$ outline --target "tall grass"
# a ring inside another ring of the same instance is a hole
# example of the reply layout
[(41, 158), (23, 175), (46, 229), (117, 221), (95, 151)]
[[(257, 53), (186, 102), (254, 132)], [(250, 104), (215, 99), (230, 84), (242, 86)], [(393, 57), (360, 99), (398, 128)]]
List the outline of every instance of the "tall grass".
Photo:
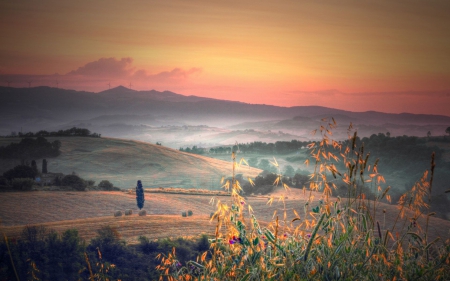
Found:
[[(232, 180), (223, 185), (231, 191), (231, 204), (217, 200), (217, 209), (211, 219), (216, 225), (214, 236), (210, 241), (210, 248), (195, 260), (182, 265), (177, 259), (176, 249), (166, 255), (160, 254), (161, 263), (157, 268), (161, 273), (160, 280), (380, 280), (450, 280), (450, 240), (442, 241), (438, 238), (430, 241), (428, 233), (428, 222), (433, 213), (427, 213), (433, 178), (434, 162), (432, 158), (430, 171), (425, 171), (422, 177), (409, 191), (402, 195), (398, 203), (398, 214), (387, 214), (396, 218), (392, 228), (387, 229), (385, 225), (386, 210), (383, 210), (383, 217), (377, 217), (377, 211), (382, 201), (390, 201), (389, 187), (383, 187), (384, 178), (378, 171), (378, 160), (372, 161), (369, 152), (364, 151), (364, 145), (356, 146), (357, 133), (349, 126), (349, 142), (340, 143), (332, 139), (332, 129), (337, 125), (334, 120), (322, 119), (323, 125), (315, 132), (322, 135), (321, 141), (310, 145), (310, 159), (305, 162), (314, 165), (314, 171), (310, 176), (307, 203), (297, 207), (305, 209), (302, 217), (294, 210), (295, 218), (287, 222), (285, 196), (278, 198), (283, 205), (281, 220), (276, 214), (267, 227), (261, 227), (253, 210), (242, 195), (242, 188), (234, 176), (235, 168), (243, 162), (237, 163), (233, 152)], [(343, 182), (347, 188), (347, 198), (332, 198), (332, 190)], [(372, 201), (363, 193), (369, 187), (376, 197)], [(280, 176), (273, 183), (289, 189)], [(313, 200), (315, 190), (322, 194), (318, 202)], [(272, 204), (275, 198), (270, 198), (267, 203)], [(275, 159), (272, 165), (279, 166)]]

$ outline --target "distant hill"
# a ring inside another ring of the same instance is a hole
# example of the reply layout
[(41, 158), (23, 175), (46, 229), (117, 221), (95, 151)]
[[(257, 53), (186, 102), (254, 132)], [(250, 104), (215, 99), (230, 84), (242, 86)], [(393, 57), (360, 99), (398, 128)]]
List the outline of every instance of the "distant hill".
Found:
[[(443, 135), (445, 130), (450, 124), (450, 116), (402, 113), (394, 114), (370, 111), (366, 112), (354, 112), (317, 106), (305, 106), (285, 107), (237, 102), (192, 96), (184, 96), (169, 91), (159, 92), (154, 90), (148, 91), (137, 91), (120, 86), (98, 93), (86, 92), (46, 87), (22, 88), (0, 87), (0, 135), (6, 135), (14, 131), (27, 131), (67, 129), (74, 126), (87, 128), (104, 136), (121, 137), (124, 133), (138, 139), (155, 142), (147, 133), (126, 133), (132, 129), (136, 131), (142, 125), (154, 127), (167, 126), (193, 126), (204, 125), (217, 128), (244, 129), (251, 129), (279, 131), (303, 138), (309, 137), (307, 132), (316, 128), (323, 117), (334, 117), (343, 130), (352, 122), (362, 135), (391, 131), (391, 135), (405, 134), (410, 135), (425, 136), (429, 130), (434, 135)], [(190, 142), (180, 142), (173, 145), (192, 145), (201, 141), (201, 136), (197, 136)], [(338, 136), (345, 139), (344, 132)], [(120, 128), (117, 133), (113, 131)]]
[[(102, 180), (108, 180), (116, 186), (123, 188), (135, 187), (137, 180), (142, 180), (144, 188), (157, 187), (179, 187), (211, 189), (219, 189), (222, 176), (229, 177), (232, 172), (232, 163), (197, 155), (182, 152), (162, 146), (142, 142), (108, 138), (59, 137), (55, 138), (49, 137), (50, 142), (56, 139), (61, 140), (61, 154), (55, 158), (48, 159), (48, 171), (69, 174), (75, 172), (83, 178), (94, 180), (98, 183)], [(246, 167), (240, 167), (236, 173), (242, 173), (244, 177), (256, 177), (262, 170)], [(20, 163), (19, 160), (8, 160), (0, 159), (0, 174)], [(13, 142), (17, 142), (21, 139), (0, 138), (0, 147)], [(40, 171), (42, 161), (36, 158)]]

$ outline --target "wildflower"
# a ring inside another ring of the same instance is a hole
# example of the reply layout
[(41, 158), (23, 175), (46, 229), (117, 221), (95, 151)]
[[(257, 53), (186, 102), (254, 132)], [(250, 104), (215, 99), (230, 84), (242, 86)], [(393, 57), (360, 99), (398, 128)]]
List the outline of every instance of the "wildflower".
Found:
[(241, 205), (245, 205), (245, 202), (243, 201), (241, 201)]
[(231, 245), (236, 243), (238, 242), (242, 244), (242, 239), (239, 237), (233, 236), (232, 239), (229, 240), (229, 244), (231, 244)]

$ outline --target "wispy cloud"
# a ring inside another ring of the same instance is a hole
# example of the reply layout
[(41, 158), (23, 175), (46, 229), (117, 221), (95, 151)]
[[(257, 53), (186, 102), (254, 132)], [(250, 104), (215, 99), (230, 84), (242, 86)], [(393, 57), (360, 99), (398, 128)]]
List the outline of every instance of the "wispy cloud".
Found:
[(129, 57), (118, 60), (112, 57), (110, 58), (100, 58), (98, 61), (90, 62), (81, 67), (66, 74), (67, 76), (74, 75), (91, 76), (113, 78), (126, 78), (133, 74), (133, 69), (131, 65), (133, 61), (133, 59)]
[(143, 69), (138, 69), (133, 66), (133, 59), (129, 57), (118, 59), (112, 57), (107, 58), (101, 58), (95, 61), (89, 62), (63, 75), (56, 74), (50, 75), (36, 75), (30, 74), (24, 75), (0, 73), (0, 80), (3, 84), (15, 87), (40, 86), (57, 86), (79, 90), (100, 91), (105, 89), (107, 84), (114, 86), (123, 85), (127, 86), (131, 83), (138, 88), (146, 89), (157, 88), (161, 90), (169, 90), (178, 84), (182, 84), (194, 76), (202, 73), (202, 69), (197, 67), (186, 69), (176, 67), (171, 70), (154, 73), (149, 73)]

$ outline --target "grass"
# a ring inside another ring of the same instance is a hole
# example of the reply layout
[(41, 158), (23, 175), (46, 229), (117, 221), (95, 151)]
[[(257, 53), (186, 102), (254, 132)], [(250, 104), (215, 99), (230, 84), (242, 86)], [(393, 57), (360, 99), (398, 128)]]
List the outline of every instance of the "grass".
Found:
[[(378, 173), (377, 160), (370, 159), (370, 153), (364, 151), (364, 146), (356, 147), (355, 142), (357, 134), (349, 126), (349, 142), (339, 143), (333, 140), (331, 131), (336, 125), (335, 121), (324, 119), (319, 131), (322, 141), (317, 145), (311, 145), (311, 162), (314, 168), (307, 191), (308, 199), (298, 207), (304, 210), (303, 215), (292, 209), (296, 217), (290, 221), (287, 215), (289, 208), (283, 194), (277, 199), (284, 205), (281, 212), (274, 212), (273, 219), (268, 227), (263, 227), (257, 218), (260, 214), (240, 195), (241, 187), (234, 177), (223, 186), (231, 190), (231, 203), (218, 200), (217, 210), (211, 220), (216, 223), (216, 231), (209, 250), (184, 266), (180, 266), (176, 256), (176, 249), (166, 255), (160, 254), (161, 263), (157, 268), (161, 273), (160, 280), (431, 280), (450, 280), (450, 241), (447, 236), (433, 238), (429, 230), (430, 219), (434, 214), (428, 211), (434, 173), (434, 153), (431, 159), (431, 166), (407, 193), (400, 197), (397, 211), (383, 209), (383, 201), (390, 201), (389, 187), (381, 187), (385, 177)], [(332, 190), (340, 182), (347, 184), (348, 199), (331, 198)], [(375, 200), (369, 200), (363, 192), (364, 184), (376, 190)], [(339, 161), (344, 162), (345, 170), (339, 171), (335, 164)], [(275, 182), (288, 190), (280, 175)], [(320, 202), (314, 201), (315, 192), (321, 192)], [(393, 225), (386, 224), (386, 216), (393, 218)], [(268, 200), (269, 205), (275, 201), (273, 197)]]
[[(222, 176), (229, 174), (229, 162), (222, 161), (202, 156), (185, 153), (167, 147), (136, 141), (107, 138), (59, 137), (57, 138), (48, 138), (49, 142), (58, 139), (62, 143), (60, 156), (48, 159), (48, 171), (70, 174), (74, 171), (83, 178), (94, 180), (98, 183), (102, 180), (108, 180), (116, 186), (123, 188), (134, 188), (138, 179), (142, 180), (143, 188), (156, 187), (180, 187), (187, 188), (220, 189), (219, 182)], [(0, 159), (0, 174), (20, 163), (20, 160), (8, 160)], [(247, 177), (254, 177), (260, 173), (259, 169), (243, 167), (241, 172)], [(12, 142), (17, 142), (21, 139), (0, 138), (0, 146), (6, 145)], [(39, 170), (43, 159), (36, 159)]]

